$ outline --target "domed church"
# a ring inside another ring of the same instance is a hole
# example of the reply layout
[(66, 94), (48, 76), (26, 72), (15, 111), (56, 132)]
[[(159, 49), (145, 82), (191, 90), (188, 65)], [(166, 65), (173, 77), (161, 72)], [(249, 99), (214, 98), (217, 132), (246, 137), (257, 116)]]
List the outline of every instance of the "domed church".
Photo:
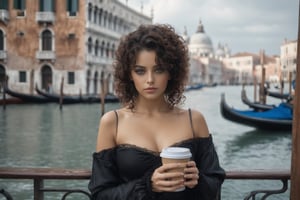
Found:
[(205, 32), (204, 27), (200, 19), (196, 32), (189, 37), (185, 28), (184, 32), (182, 36), (186, 43), (188, 47), (190, 56), (190, 79), (189, 81), (191, 85), (196, 84), (202, 83), (205, 85), (218, 84), (222, 83), (222, 59), (230, 56), (230, 52), (228, 48), (223, 46), (219, 43), (217, 50), (217, 54), (215, 53), (212, 40)]
[(207, 57), (211, 55), (213, 55), (214, 51), (212, 42), (209, 36), (205, 33), (203, 25), (200, 19), (196, 33), (191, 36), (190, 38), (188, 47), (191, 55), (194, 56)]

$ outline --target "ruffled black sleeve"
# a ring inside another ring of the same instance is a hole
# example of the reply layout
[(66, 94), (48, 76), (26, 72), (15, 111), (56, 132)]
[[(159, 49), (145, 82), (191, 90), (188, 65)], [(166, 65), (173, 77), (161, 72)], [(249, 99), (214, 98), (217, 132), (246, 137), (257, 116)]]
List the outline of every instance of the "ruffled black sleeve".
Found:
[(199, 170), (199, 180), (198, 184), (195, 188), (189, 191), (195, 196), (196, 196), (202, 200), (212, 200), (216, 199), (220, 192), (221, 186), (224, 180), (225, 176), (225, 171), (221, 167), (219, 163), (218, 157), (213, 144), (212, 138), (211, 136), (207, 138), (198, 138), (197, 144), (198, 145), (194, 146), (195, 150), (194, 159)]
[(158, 194), (152, 191), (151, 184), (151, 176), (154, 170), (154, 168), (146, 172), (144, 176), (138, 179), (132, 180), (128, 182), (121, 181), (121, 179), (118, 174), (118, 171), (116, 163), (115, 148), (110, 149), (106, 150), (93, 154), (93, 161), (91, 178), (88, 187), (91, 192), (92, 196), (94, 200), (101, 200), (105, 199), (114, 200), (146, 200), (155, 199)]

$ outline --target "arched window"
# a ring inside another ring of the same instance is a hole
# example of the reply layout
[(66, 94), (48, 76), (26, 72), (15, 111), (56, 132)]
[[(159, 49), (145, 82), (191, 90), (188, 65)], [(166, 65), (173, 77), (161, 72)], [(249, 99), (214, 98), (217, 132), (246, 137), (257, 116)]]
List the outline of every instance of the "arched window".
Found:
[(4, 66), (0, 65), (0, 85), (2, 85), (4, 83), (5, 79), (6, 72)]
[(97, 19), (98, 8), (96, 6), (94, 10), (94, 15), (93, 20), (96, 25)]
[(103, 11), (102, 7), (99, 11), (99, 19), (98, 23), (101, 27), (102, 23), (102, 19)]
[(47, 30), (46, 30), (42, 32), (42, 50), (45, 51), (51, 51), (52, 49), (52, 35), (51, 31)]
[(111, 29), (112, 25), (113, 17), (111, 13), (108, 15), (108, 28)]
[(88, 21), (92, 21), (92, 5), (93, 4), (89, 3), (88, 10)]
[(4, 34), (2, 30), (0, 30), (0, 50), (4, 50)]
[(109, 53), (110, 49), (110, 43), (107, 43), (106, 53), (106, 57), (109, 58), (110, 57)]
[(50, 91), (48, 90), (52, 88), (49, 87), (52, 87), (52, 70), (48, 65), (44, 65), (46, 66), (43, 66), (41, 71), (42, 77), (42, 89), (45, 89), (46, 91)]
[(99, 77), (97, 70), (94, 75), (94, 94), (97, 94), (98, 88), (98, 75)]
[(104, 21), (103, 26), (106, 27), (107, 21), (107, 11), (104, 11), (104, 15), (103, 19), (104, 17), (103, 21), (103, 23)]
[(105, 42), (103, 41), (102, 40), (101, 49), (101, 57), (105, 56), (104, 55)]
[(95, 47), (95, 55), (98, 56), (99, 42), (100, 41), (96, 40)]
[(91, 54), (92, 52), (92, 39), (90, 36), (88, 39), (88, 53)]
[(119, 17), (115, 16), (113, 22), (113, 30), (116, 30), (117, 28), (117, 24), (118, 18)]
[(111, 57), (114, 58), (115, 50), (115, 45), (113, 43), (111, 53)]
[(86, 92), (88, 95), (90, 91), (88, 90), (90, 90), (90, 86), (91, 72), (90, 70), (87, 70), (86, 86)]

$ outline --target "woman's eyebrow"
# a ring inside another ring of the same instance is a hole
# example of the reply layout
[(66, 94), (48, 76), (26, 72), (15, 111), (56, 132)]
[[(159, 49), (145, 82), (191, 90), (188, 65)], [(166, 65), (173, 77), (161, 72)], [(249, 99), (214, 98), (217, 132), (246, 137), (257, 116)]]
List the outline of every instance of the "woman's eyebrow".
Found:
[(133, 65), (133, 68), (140, 67), (141, 68), (145, 68), (145, 66), (139, 65)]
[[(136, 64), (135, 66), (134, 64), (132, 68), (146, 68), (146, 66), (138, 65)], [(159, 67), (159, 65), (153, 65), (155, 66), (151, 66), (154, 68)]]

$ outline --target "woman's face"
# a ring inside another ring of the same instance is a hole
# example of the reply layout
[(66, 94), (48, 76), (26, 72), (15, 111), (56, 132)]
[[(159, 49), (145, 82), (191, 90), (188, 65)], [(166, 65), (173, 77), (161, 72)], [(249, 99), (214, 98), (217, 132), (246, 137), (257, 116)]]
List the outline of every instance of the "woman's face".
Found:
[(154, 99), (163, 98), (170, 77), (169, 73), (164, 66), (157, 65), (156, 60), (156, 51), (141, 50), (137, 55), (136, 64), (132, 67), (131, 72), (131, 77), (136, 89), (138, 92), (140, 97), (144, 97), (146, 99)]

